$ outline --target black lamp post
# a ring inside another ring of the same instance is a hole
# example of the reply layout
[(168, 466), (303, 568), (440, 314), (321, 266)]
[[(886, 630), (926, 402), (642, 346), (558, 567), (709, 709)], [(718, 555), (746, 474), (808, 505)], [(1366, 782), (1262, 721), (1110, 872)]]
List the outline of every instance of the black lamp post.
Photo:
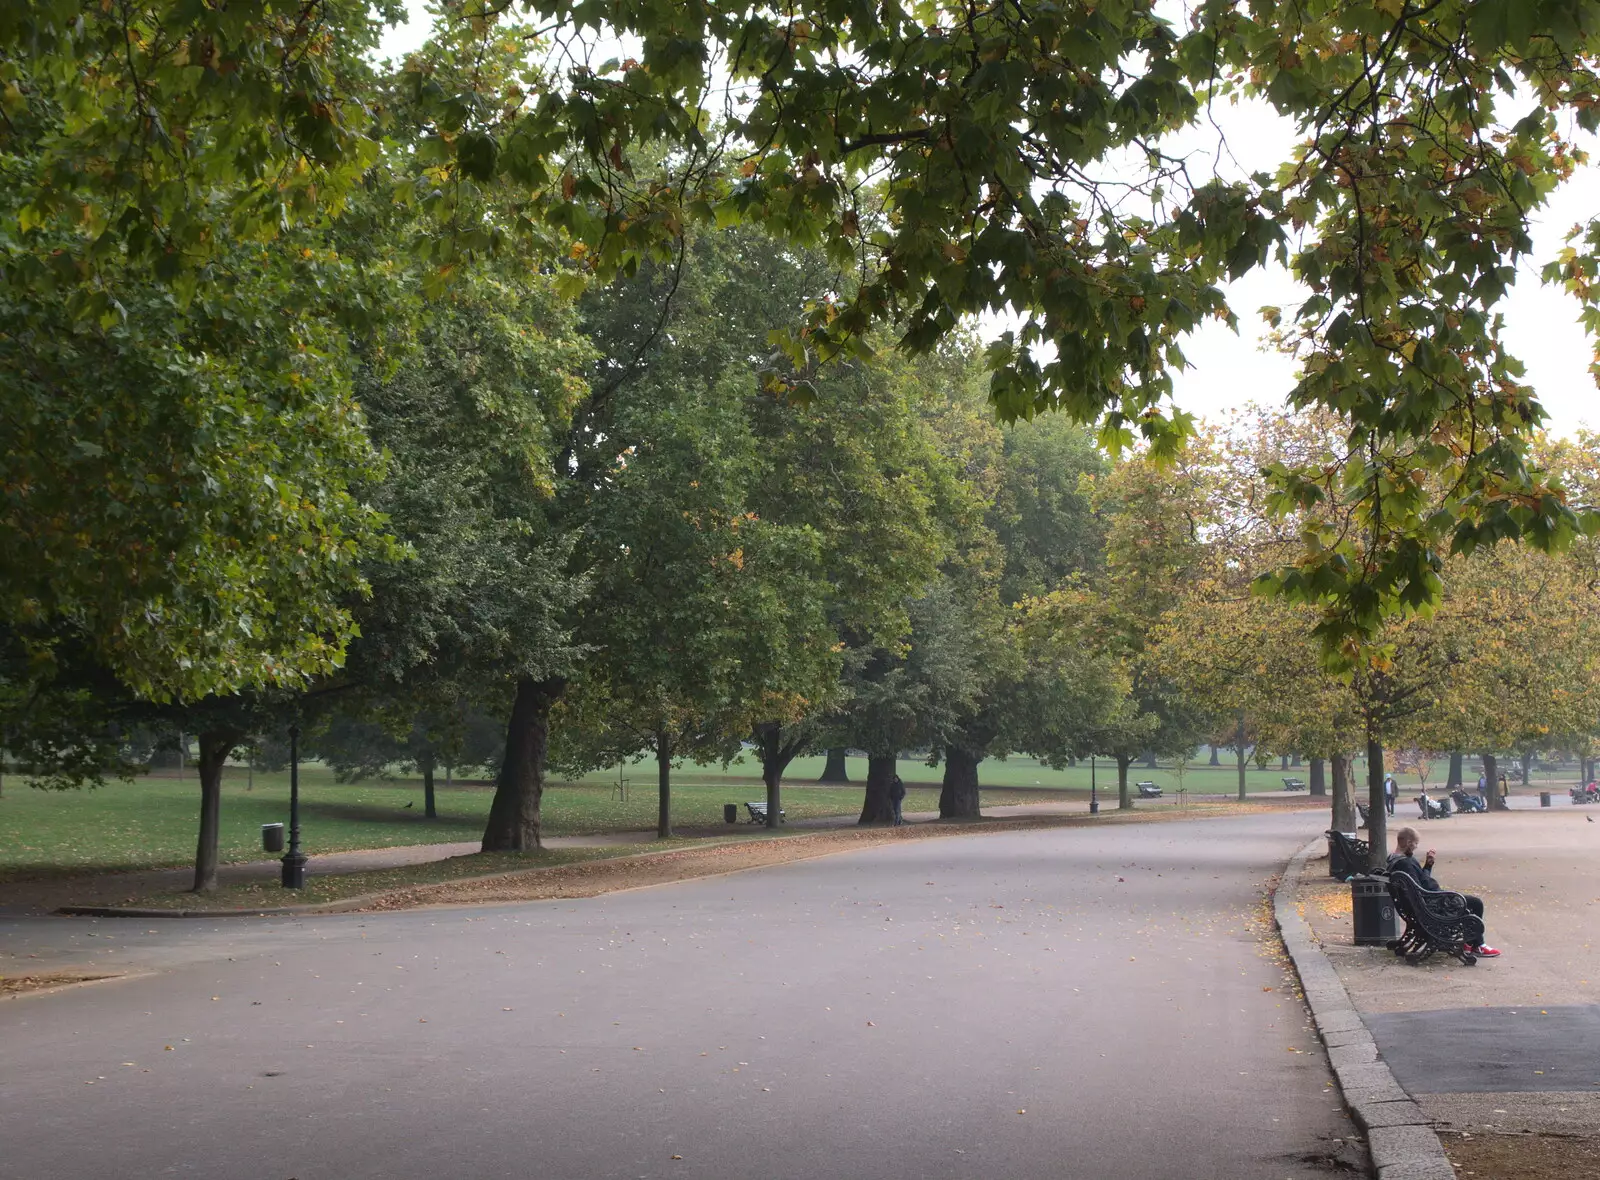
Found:
[(305, 881), (305, 866), (307, 858), (300, 848), (299, 798), (298, 791), (298, 743), (299, 729), (297, 725), (289, 727), (290, 745), (290, 834), (288, 850), (282, 858), (281, 885), (287, 889), (303, 889)]
[(1099, 806), (1097, 796), (1096, 769), (1095, 755), (1091, 754), (1091, 790), (1090, 813), (1092, 815), (1098, 814)]

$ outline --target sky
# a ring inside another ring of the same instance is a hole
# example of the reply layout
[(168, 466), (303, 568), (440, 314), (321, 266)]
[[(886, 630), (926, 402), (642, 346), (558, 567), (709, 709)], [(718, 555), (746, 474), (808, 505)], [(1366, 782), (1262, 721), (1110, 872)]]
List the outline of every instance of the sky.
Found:
[[(1566, 293), (1541, 283), (1538, 270), (1560, 250), (1569, 229), (1600, 214), (1600, 166), (1583, 168), (1533, 219), (1534, 260), (1520, 267), (1515, 289), (1504, 305), (1506, 345), (1527, 367), (1527, 377), (1549, 416), (1548, 428), (1553, 434), (1570, 437), (1579, 427), (1600, 427), (1600, 392), (1588, 370), (1595, 348), (1578, 322), (1579, 307)], [(1180, 409), (1214, 421), (1252, 403), (1269, 409), (1281, 406), (1295, 382), (1294, 361), (1263, 346), (1265, 328), (1256, 310), (1265, 305), (1292, 307), (1307, 295), (1282, 268), (1274, 267), (1255, 271), (1224, 288), (1240, 323), (1237, 334), (1218, 322), (1208, 322), (1183, 345), (1191, 367), (1175, 377), (1174, 400)], [(1294, 140), (1293, 127), (1261, 103), (1242, 102), (1236, 105), (1218, 104), (1211, 116), (1226, 142), (1226, 154), (1218, 156), (1218, 134), (1204, 125), (1185, 138), (1184, 147), (1228, 174), (1272, 169), (1288, 156)], [(431, 22), (421, 0), (407, 0), (410, 23), (388, 29), (378, 56), (397, 59), (423, 42)], [(1004, 316), (979, 324), (985, 335), (1002, 330)], [(1590, 148), (1600, 158), (1600, 143)]]

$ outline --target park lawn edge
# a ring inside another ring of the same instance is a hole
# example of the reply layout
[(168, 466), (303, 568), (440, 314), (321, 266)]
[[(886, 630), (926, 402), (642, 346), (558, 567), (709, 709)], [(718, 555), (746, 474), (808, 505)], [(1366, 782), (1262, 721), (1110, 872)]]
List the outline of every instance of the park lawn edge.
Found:
[[(238, 906), (238, 894), (271, 886), (230, 886), (210, 895), (164, 893), (118, 906), (61, 906), (54, 913), (77, 916), (160, 918), (193, 918), (333, 913), (420, 908), (435, 905), (475, 905), (484, 902), (436, 900), (452, 890), (501, 882), (553, 880), (556, 875), (604, 862), (675, 861), (686, 870), (674, 879), (693, 879), (764, 866), (757, 864), (726, 870), (709, 865), (697, 872), (685, 859), (730, 848), (778, 850), (788, 844), (827, 845), (809, 854), (776, 856), (763, 863), (776, 864), (844, 852), (897, 840), (1124, 822), (1158, 822), (1278, 809), (1270, 804), (1226, 802), (1183, 809), (1128, 809), (1102, 813), (935, 820), (894, 827), (879, 825), (747, 837), (683, 838), (685, 843), (638, 852), (625, 845), (583, 849), (559, 849), (537, 855), (550, 858), (535, 866), (401, 883), (375, 890), (369, 888), (375, 875), (418, 874), (483, 855), (500, 856), (509, 854), (473, 854), (420, 864), (313, 878), (322, 888), (347, 886), (357, 891), (321, 902), (286, 906)], [(608, 886), (591, 880), (596, 887), (569, 896), (591, 896), (637, 887), (622, 881)]]

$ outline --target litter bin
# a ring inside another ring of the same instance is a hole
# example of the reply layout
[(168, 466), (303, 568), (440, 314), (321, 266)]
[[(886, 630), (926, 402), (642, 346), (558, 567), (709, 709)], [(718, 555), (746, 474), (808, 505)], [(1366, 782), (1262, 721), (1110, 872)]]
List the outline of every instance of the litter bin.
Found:
[[(1361, 872), (1366, 866), (1351, 861), (1346, 855), (1344, 845), (1336, 842), (1330, 832), (1328, 838), (1329, 876), (1339, 880), (1344, 880), (1354, 874)], [(1357, 837), (1355, 832), (1342, 833), (1353, 842)]]
[(264, 851), (274, 853), (282, 853), (285, 847), (284, 824), (279, 823), (262, 824), (262, 843)]
[(729, 824), (733, 824), (737, 823), (738, 817), (738, 811), (737, 804), (729, 803), (723, 804), (723, 811), (724, 821)]
[(1542, 790), (1539, 794), (1541, 808), (1547, 808), (1552, 806), (1551, 797), (1551, 792)]
[(1351, 878), (1353, 924), (1355, 945), (1384, 945), (1398, 937), (1397, 918), (1393, 901), (1388, 893), (1387, 877), (1371, 875), (1359, 875)]

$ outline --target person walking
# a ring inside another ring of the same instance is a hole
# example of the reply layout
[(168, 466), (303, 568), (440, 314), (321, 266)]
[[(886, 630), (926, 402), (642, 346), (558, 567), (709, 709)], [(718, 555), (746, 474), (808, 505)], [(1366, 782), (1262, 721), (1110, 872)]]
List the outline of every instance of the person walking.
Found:
[(1397, 784), (1392, 774), (1386, 774), (1383, 785), (1384, 799), (1387, 815), (1391, 817), (1395, 815), (1397, 791)]
[(1489, 802), (1488, 795), (1488, 788), (1486, 776), (1484, 772), (1480, 771), (1477, 783), (1478, 793), (1486, 810)]
[(906, 795), (906, 788), (900, 776), (896, 774), (893, 778), (889, 792), (889, 797), (893, 807), (893, 826), (900, 826), (904, 823), (902, 811), (903, 802)]

